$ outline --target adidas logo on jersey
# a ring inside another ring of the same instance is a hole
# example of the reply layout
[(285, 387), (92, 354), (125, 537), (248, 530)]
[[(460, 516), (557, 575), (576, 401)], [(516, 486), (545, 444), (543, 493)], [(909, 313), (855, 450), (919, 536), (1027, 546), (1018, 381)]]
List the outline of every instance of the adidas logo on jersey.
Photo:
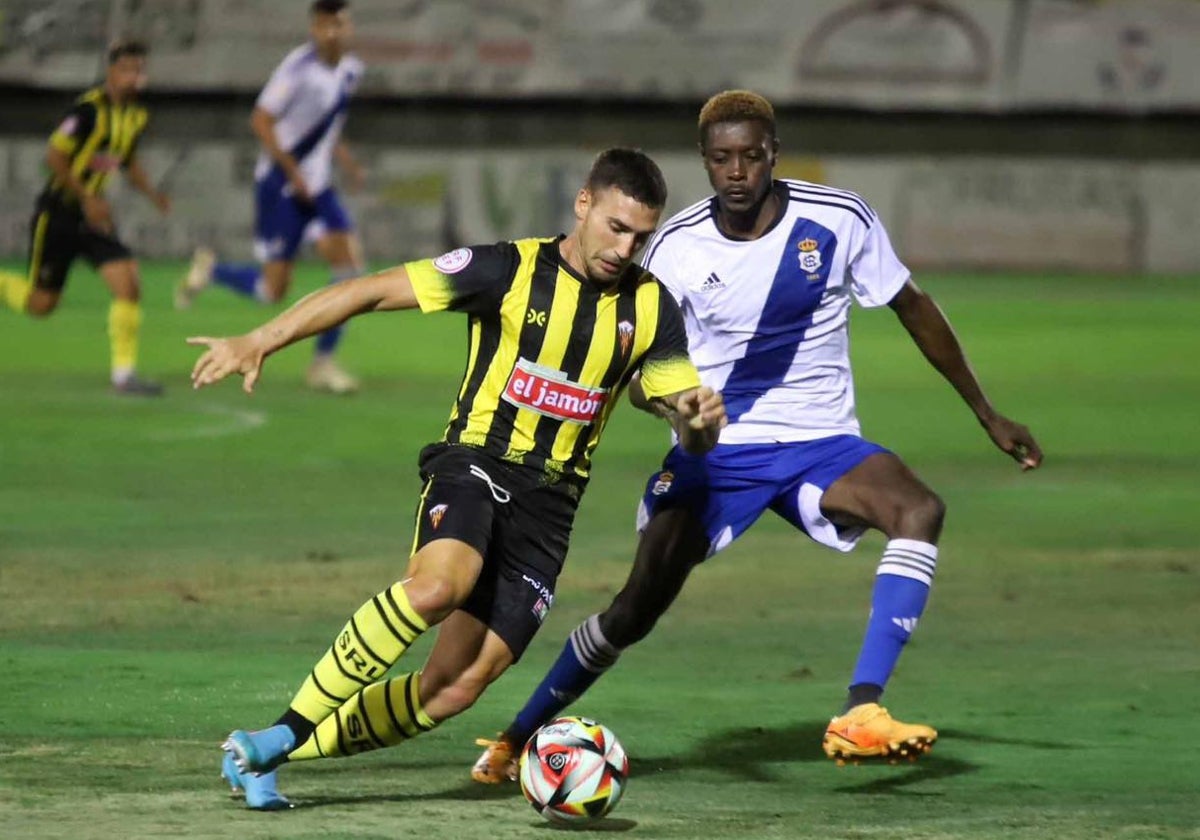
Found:
[(700, 293), (710, 293), (725, 288), (723, 281), (713, 272), (706, 278), (697, 290)]

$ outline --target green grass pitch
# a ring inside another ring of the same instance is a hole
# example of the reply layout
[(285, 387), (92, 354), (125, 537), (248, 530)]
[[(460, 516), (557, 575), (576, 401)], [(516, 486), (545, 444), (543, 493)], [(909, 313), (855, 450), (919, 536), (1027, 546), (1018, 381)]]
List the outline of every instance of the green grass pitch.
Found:
[[(848, 557), (817, 547), (770, 517), (698, 572), (662, 624), (577, 706), (619, 734), (634, 768), (625, 800), (601, 827), (641, 838), (1200, 838), (1200, 564), (1197, 543), (1200, 502), (1200, 285), (1196, 278), (937, 276), (922, 281), (948, 312), (995, 404), (1033, 429), (1048, 455), (1042, 471), (1024, 475), (996, 450), (887, 311), (855, 313), (854, 356), (864, 434), (897, 450), (949, 504), (938, 579), (928, 611), (885, 698), (898, 717), (932, 722), (943, 734), (932, 755), (915, 765), (836, 767), (819, 752), (821, 729), (838, 707), (860, 638), (881, 541), (876, 535)], [(632, 551), (634, 502), (665, 448), (666, 429), (622, 406), (602, 444), (553, 612), (524, 659), (463, 716), (395, 751), (284, 768), (280, 786), (302, 806), (288, 814), (250, 814), (228, 799), (218, 776), (218, 743), (230, 727), (270, 723), (351, 609), (400, 575), (410, 545), (418, 447), (439, 436), (464, 363), (464, 323), (457, 315), (373, 314), (351, 324), (343, 361), (365, 380), (362, 394), (345, 400), (309, 394), (300, 381), (310, 348), (296, 347), (269, 361), (258, 394), (246, 398), (233, 383), (193, 393), (185, 376), (196, 356), (183, 337), (245, 330), (269, 312), (214, 289), (183, 314), (170, 310), (170, 288), (180, 265), (146, 264), (143, 369), (169, 386), (163, 400), (122, 400), (107, 392), (106, 292), (91, 270), (77, 267), (60, 311), (43, 323), (0, 312), (0, 838), (478, 838), (555, 836), (514, 789), (480, 789), (467, 779), (477, 738), (503, 727), (579, 618), (604, 606), (623, 579)], [(313, 288), (323, 273), (306, 267), (299, 286)], [(420, 663), (427, 641), (407, 661)]]

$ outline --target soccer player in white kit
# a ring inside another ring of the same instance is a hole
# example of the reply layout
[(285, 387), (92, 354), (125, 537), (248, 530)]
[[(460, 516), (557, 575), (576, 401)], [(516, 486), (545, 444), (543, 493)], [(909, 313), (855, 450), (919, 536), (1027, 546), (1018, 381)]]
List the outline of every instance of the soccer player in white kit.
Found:
[(821, 544), (847, 552), (870, 526), (889, 538), (875, 577), (871, 613), (844, 707), (825, 731), (823, 749), (832, 758), (915, 757), (928, 751), (938, 736), (933, 727), (896, 721), (878, 702), (902, 649), (921, 617), (936, 568), (945, 505), (893, 452), (860, 437), (848, 352), (848, 312), (852, 298), (864, 307), (890, 306), (928, 359), (966, 401), (995, 444), (1026, 469), (1038, 467), (1043, 456), (1028, 429), (996, 412), (985, 396), (945, 316), (899, 261), (875, 212), (855, 193), (806, 182), (771, 178), (778, 151), (773, 108), (763, 97), (746, 91), (728, 91), (712, 97), (699, 114), (700, 150), (715, 195), (673, 216), (649, 243), (643, 264), (673, 293), (683, 309), (691, 356), (704, 384), (723, 393), (729, 422), (713, 452), (694, 458), (674, 447), (648, 483), (639, 511), (641, 538), (630, 578), (608, 609), (583, 621), (572, 633), (557, 661), (511, 724), (481, 755), (471, 774), (477, 781), (493, 783), (514, 777), (518, 749), (538, 726), (558, 715), (614, 663), (622, 650), (646, 636), (677, 594), (692, 567), (731, 543), (769, 509)]
[[(363, 274), (363, 259), (351, 219), (332, 184), (332, 164), (335, 156), (357, 187), (364, 175), (341, 136), (349, 102), (365, 70), (361, 61), (347, 51), (352, 32), (347, 0), (315, 0), (310, 7), (310, 42), (293, 49), (277, 67), (259, 96), (250, 122), (262, 148), (255, 168), (255, 255), (262, 265), (217, 263), (211, 248), (197, 248), (191, 267), (176, 293), (176, 307), (185, 308), (212, 282), (264, 303), (276, 303), (285, 296), (291, 283), (295, 256), (306, 235), (316, 240), (317, 251), (330, 266), (333, 283)], [(332, 359), (343, 332), (340, 326), (317, 337), (314, 357), (305, 379), (313, 389), (348, 394), (358, 388), (357, 382)]]

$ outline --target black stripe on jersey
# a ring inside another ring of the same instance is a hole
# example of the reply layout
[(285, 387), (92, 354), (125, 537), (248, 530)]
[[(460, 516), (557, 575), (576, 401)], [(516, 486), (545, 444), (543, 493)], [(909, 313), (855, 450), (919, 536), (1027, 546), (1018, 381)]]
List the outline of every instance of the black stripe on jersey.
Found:
[[(617, 306), (616, 320), (618, 330), (611, 359), (602, 381), (602, 387), (611, 388), (619, 384), (628, 362), (628, 355), (623, 351), (620, 340), (619, 325), (623, 322), (628, 322), (633, 325), (635, 336), (638, 328), (637, 320), (636, 281), (632, 293), (620, 296)], [(590, 447), (594, 448), (599, 429), (594, 427), (586, 432), (579, 435), (572, 450), (572, 463), (580, 463), (590, 474), (590, 458), (587, 453)], [(622, 392), (619, 387), (612, 391), (612, 400), (618, 400)], [(631, 272), (631, 276), (638, 279), (643, 272)], [(629, 341), (629, 352), (632, 353), (633, 341)]]
[[(579, 382), (586, 362), (597, 320), (597, 310), (603, 295), (589, 283), (581, 283), (575, 312), (571, 323), (570, 334), (559, 368), (570, 381)], [(551, 453), (563, 423), (546, 417), (540, 417), (534, 433), (535, 452)], [(580, 437), (586, 436), (581, 432)]]
[(804, 204), (811, 204), (828, 206), (848, 211), (857, 217), (868, 227), (872, 225), (872, 220), (862, 213), (858, 208), (851, 204), (845, 204), (833, 201), (821, 201), (805, 195), (797, 193), (789, 188), (789, 198), (794, 201)]
[(807, 193), (834, 198), (838, 198), (855, 203), (859, 207), (870, 217), (874, 219), (876, 215), (872, 208), (859, 196), (853, 192), (817, 184), (785, 181), (790, 190), (797, 190)]
[[(477, 318), (480, 328), (479, 344), (474, 368), (458, 403), (459, 410), (448, 426), (444, 437), (447, 442), (456, 443), (469, 421), (471, 407), (489, 370), (491, 361), (500, 345), (502, 336), (502, 325), (500, 312), (494, 312)], [(471, 340), (473, 318), (469, 319), (467, 328), (468, 346)]]
[(715, 199), (710, 198), (705, 200), (696, 210), (678, 216), (657, 233), (648, 248), (645, 257), (642, 261), (643, 265), (649, 264), (658, 248), (667, 236), (685, 228), (694, 226), (714, 217)]
[[(530, 323), (529, 313), (543, 313), (548, 321), (558, 279), (558, 241), (545, 242), (539, 247), (533, 272), (530, 279), (530, 289), (528, 305), (522, 316), (522, 324), (518, 344), (517, 357), (536, 362), (541, 352), (546, 334), (546, 324)], [(492, 441), (502, 442), (499, 449), (491, 453), (500, 456), (504, 456), (511, 438), (519, 407), (498, 396), (487, 435), (490, 447)], [(490, 367), (493, 358), (489, 355), (486, 367)], [(542, 418), (537, 427), (542, 427), (546, 418)]]

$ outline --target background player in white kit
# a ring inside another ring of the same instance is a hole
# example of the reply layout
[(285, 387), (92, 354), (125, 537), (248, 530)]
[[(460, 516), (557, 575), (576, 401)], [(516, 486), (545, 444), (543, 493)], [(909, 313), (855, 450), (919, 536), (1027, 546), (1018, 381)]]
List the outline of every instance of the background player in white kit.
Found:
[[(250, 123), (262, 147), (255, 171), (255, 252), (261, 265), (216, 263), (212, 249), (197, 248), (190, 269), (176, 293), (176, 307), (186, 308), (211, 281), (264, 303), (278, 303), (286, 294), (291, 283), (295, 256), (306, 234), (315, 239), (318, 252), (330, 266), (333, 283), (364, 273), (360, 244), (352, 229), (352, 222), (330, 181), (334, 156), (357, 187), (361, 185), (364, 174), (341, 137), (349, 100), (363, 75), (363, 62), (347, 52), (352, 32), (347, 0), (315, 0), (310, 7), (310, 41), (291, 51), (274, 72), (257, 100)], [(346, 394), (357, 389), (357, 381), (332, 360), (343, 330), (340, 326), (317, 337), (314, 357), (305, 379), (312, 388)]]
[(873, 210), (854, 193), (805, 182), (771, 178), (778, 150), (773, 109), (764, 98), (746, 91), (728, 91), (712, 97), (699, 113), (700, 149), (715, 195), (681, 212), (666, 223), (648, 246), (644, 264), (678, 298), (684, 313), (690, 353), (704, 384), (723, 393), (729, 421), (716, 448), (705, 457), (688, 456), (675, 447), (649, 482), (638, 516), (642, 534), (630, 578), (608, 609), (587, 619), (574, 630), (555, 664), (511, 724), (485, 751), (471, 773), (478, 782), (499, 782), (515, 776), (515, 756), (530, 734), (580, 696), (628, 647), (645, 636), (674, 599), (693, 566), (728, 545), (769, 508), (823, 545), (848, 552), (868, 526), (881, 531), (889, 538), (875, 579), (871, 613), (844, 707), (825, 731), (823, 749), (833, 759), (921, 755), (938, 737), (933, 727), (896, 721), (878, 702), (906, 641), (921, 617), (935, 572), (945, 505), (895, 454), (860, 437), (848, 353), (848, 313), (851, 296), (865, 307), (890, 306), (928, 359), (966, 401), (995, 444), (1029, 470), (1038, 466), (1043, 457), (1029, 430), (996, 412), (984, 395), (947, 320), (932, 299), (913, 283)]

